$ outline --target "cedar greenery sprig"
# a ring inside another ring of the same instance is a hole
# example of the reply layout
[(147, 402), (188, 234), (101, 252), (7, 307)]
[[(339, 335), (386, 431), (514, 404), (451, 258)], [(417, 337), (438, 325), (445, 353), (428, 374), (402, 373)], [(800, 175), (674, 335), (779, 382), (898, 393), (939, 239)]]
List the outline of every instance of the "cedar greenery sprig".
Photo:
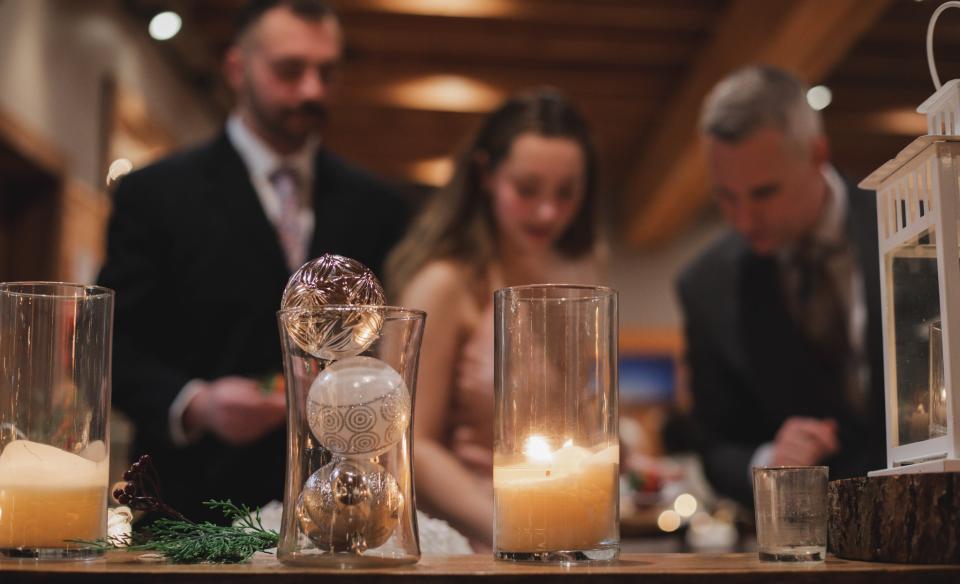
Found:
[(94, 541), (74, 541), (101, 551), (124, 549), (135, 551), (151, 550), (162, 554), (174, 563), (235, 563), (247, 560), (256, 552), (276, 547), (279, 540), (278, 532), (265, 529), (262, 524), (259, 509), (255, 512), (245, 505), (237, 506), (229, 500), (209, 500), (202, 504), (208, 508), (220, 510), (232, 525), (224, 526), (210, 522), (194, 523), (164, 501), (161, 496), (159, 476), (149, 455), (143, 455), (122, 475), (127, 484), (112, 493), (118, 502), (133, 509), (148, 512), (159, 512), (167, 516), (156, 520), (146, 528), (134, 531), (132, 535), (110, 536)]
[(163, 518), (157, 520), (147, 528), (136, 532), (131, 536), (114, 536), (92, 542), (81, 542), (103, 551), (120, 548), (135, 551), (154, 551), (162, 554), (173, 563), (236, 563), (246, 561), (256, 552), (276, 547), (280, 538), (276, 531), (266, 529), (262, 526), (259, 510), (255, 512), (245, 505), (237, 506), (228, 500), (220, 501), (212, 500), (202, 503), (207, 507), (220, 510), (235, 525), (223, 526), (208, 522), (194, 523), (187, 520)]

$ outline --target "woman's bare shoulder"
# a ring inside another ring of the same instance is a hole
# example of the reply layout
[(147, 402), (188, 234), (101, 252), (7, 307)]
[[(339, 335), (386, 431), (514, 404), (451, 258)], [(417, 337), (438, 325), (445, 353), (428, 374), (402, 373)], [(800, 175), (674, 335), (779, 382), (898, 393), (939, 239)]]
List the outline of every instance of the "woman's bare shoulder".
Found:
[(455, 260), (443, 259), (437, 259), (429, 262), (416, 272), (400, 295), (402, 300), (406, 303), (414, 303), (421, 302), (433, 304), (439, 301), (445, 303), (459, 303), (469, 300), (471, 292), (470, 284), (471, 280), (469, 268), (464, 264)]

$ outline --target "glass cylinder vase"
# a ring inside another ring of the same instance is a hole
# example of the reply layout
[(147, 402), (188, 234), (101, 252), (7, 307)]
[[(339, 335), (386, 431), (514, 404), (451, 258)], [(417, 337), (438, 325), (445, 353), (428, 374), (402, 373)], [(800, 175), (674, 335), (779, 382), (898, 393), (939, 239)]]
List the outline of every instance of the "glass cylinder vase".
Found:
[(420, 557), (412, 476), (411, 446), (413, 402), (425, 312), (396, 307), (339, 305), (308, 309), (281, 310), (278, 316), (285, 371), (288, 416), (287, 425), (288, 436), (285, 493), (278, 557), (283, 563), (337, 567), (388, 565), (416, 562)]
[(609, 288), (559, 285), (508, 287), (495, 292), (495, 307), (494, 552), (497, 559), (570, 563), (613, 560), (619, 555), (618, 490), (619, 453), (618, 422), (617, 341), (618, 319), (616, 292)]
[(0, 283), (0, 558), (69, 559), (89, 559), (103, 553), (87, 543), (105, 537), (109, 462), (108, 418), (110, 413), (112, 328), (114, 291), (101, 287), (49, 282)]

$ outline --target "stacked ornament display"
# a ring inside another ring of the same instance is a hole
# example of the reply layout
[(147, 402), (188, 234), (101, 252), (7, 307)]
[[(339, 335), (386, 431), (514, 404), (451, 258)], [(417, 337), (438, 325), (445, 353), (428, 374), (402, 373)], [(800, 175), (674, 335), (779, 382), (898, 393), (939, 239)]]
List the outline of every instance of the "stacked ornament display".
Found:
[(304, 422), (324, 452), (318, 468), (304, 481), (294, 507), (298, 528), (319, 550), (360, 554), (387, 542), (397, 528), (405, 501), (400, 483), (379, 459), (402, 441), (411, 419), (411, 396), (401, 374), (377, 357), (363, 355), (379, 337), (383, 320), (384, 291), (374, 274), (357, 261), (328, 253), (303, 265), (290, 279), (283, 294), (282, 313), (289, 315), (280, 322), (299, 349), (318, 360), (320, 366), (307, 394)]

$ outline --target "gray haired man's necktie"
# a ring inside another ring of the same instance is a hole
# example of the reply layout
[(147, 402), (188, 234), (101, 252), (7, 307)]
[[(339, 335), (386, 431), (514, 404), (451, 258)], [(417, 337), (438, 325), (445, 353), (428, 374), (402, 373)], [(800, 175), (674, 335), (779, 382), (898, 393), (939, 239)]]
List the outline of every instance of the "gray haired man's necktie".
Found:
[(793, 296), (792, 308), (796, 320), (821, 357), (836, 368), (842, 376), (845, 401), (858, 413), (862, 413), (865, 407), (865, 395), (858, 360), (849, 337), (849, 320), (848, 309), (841, 295), (841, 290), (837, 279), (830, 269), (830, 262), (842, 254), (851, 254), (852, 250), (846, 245), (826, 246), (810, 242), (802, 242), (793, 257), (792, 266), (796, 275), (796, 287)]

